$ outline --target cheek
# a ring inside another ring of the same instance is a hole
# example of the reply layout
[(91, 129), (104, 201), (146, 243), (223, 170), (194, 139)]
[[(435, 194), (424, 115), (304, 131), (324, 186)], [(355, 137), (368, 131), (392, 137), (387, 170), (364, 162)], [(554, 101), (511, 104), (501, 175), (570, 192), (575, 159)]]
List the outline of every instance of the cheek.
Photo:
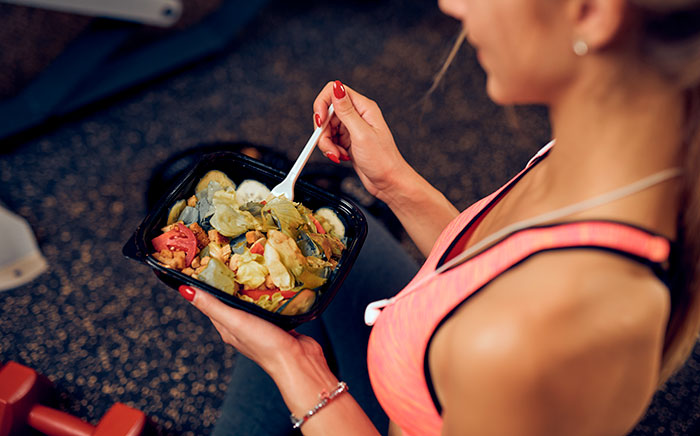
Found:
[(521, 38), (519, 41), (515, 40), (509, 45), (510, 49), (501, 53), (500, 57), (489, 59), (484, 59), (484, 66), (487, 73), (487, 92), (494, 101), (500, 104), (516, 104), (549, 103), (563, 86), (568, 82), (572, 72), (566, 53), (561, 54), (561, 48), (544, 40), (535, 38), (527, 39)]
[(565, 63), (569, 61), (570, 46), (566, 34), (568, 30), (561, 18), (561, 11), (553, 6), (564, 2), (545, 0), (522, 0), (516, 1), (490, 0), (492, 6), (489, 10), (488, 19), (473, 24), (472, 28), (475, 32), (474, 38), (479, 42), (479, 38), (483, 38), (480, 60), (488, 76), (487, 91), (494, 101), (506, 104), (529, 103), (546, 103), (568, 72)]

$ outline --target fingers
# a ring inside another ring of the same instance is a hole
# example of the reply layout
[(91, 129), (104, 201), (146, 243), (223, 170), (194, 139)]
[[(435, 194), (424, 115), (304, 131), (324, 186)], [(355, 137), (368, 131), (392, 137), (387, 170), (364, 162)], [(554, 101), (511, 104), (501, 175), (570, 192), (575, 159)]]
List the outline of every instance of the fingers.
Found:
[(329, 134), (321, 137), (318, 144), (318, 147), (323, 153), (327, 158), (336, 163), (339, 163), (341, 154), (340, 149), (333, 141), (333, 137)]
[(181, 294), (204, 314), (212, 320), (221, 323), (225, 320), (225, 324), (230, 327), (235, 328), (244, 323), (247, 318), (253, 316), (245, 312), (238, 310), (226, 305), (215, 297), (207, 292), (183, 284), (179, 289)]
[[(350, 100), (356, 111), (369, 125), (376, 126), (378, 122), (384, 121), (379, 108), (375, 102), (352, 89), (352, 88), (336, 80), (327, 83), (319, 93), (313, 104), (314, 118), (314, 125), (316, 125), (315, 115), (318, 113), (321, 123), (326, 120), (329, 105), (333, 103), (337, 114), (338, 107), (337, 102), (346, 98)], [(345, 97), (336, 98), (336, 92), (342, 96), (342, 91), (345, 91)]]
[[(340, 162), (341, 157), (345, 158), (348, 153), (343, 153), (335, 142), (336, 133), (341, 122), (337, 117), (333, 117), (328, 124), (328, 128), (324, 131), (319, 140), (318, 147), (328, 159), (336, 163)], [(314, 110), (314, 127), (320, 127), (328, 116), (328, 108), (332, 102), (331, 97), (333, 82), (328, 82), (321, 91), (314, 102), (313, 106)]]
[(336, 136), (338, 141), (337, 141), (339, 145), (344, 149), (340, 151), (345, 151), (349, 148), (351, 139), (350, 134), (347, 128), (343, 125), (341, 125)]
[(314, 123), (318, 128), (316, 117), (318, 114), (320, 123), (324, 122), (328, 114), (328, 108), (332, 102), (331, 98), (332, 88), (334, 82), (328, 82), (320, 92), (316, 98), (313, 104), (314, 118)]
[(335, 109), (335, 115), (349, 131), (353, 135), (357, 134), (361, 135), (364, 130), (371, 128), (368, 124), (357, 111), (349, 94), (349, 90), (337, 79), (332, 86), (332, 97), (331, 99)]
[(319, 140), (318, 146), (325, 156), (336, 164), (348, 154), (343, 152), (343, 151), (337, 142), (339, 129), (342, 125), (337, 117), (333, 117), (328, 124), (328, 128), (323, 132)]
[[(332, 117), (329, 123), (330, 128), (322, 135), (318, 145), (322, 152), (331, 160), (336, 163), (351, 160), (348, 150), (351, 144), (351, 137), (361, 138), (367, 136), (367, 131), (373, 128), (365, 119), (376, 122), (383, 122), (380, 111), (374, 102), (359, 94), (344, 85), (340, 81), (328, 82), (314, 102), (314, 122), (315, 126), (322, 125), (328, 115), (328, 108), (330, 104), (334, 105), (336, 115)], [(362, 114), (357, 110), (356, 105), (362, 109)]]

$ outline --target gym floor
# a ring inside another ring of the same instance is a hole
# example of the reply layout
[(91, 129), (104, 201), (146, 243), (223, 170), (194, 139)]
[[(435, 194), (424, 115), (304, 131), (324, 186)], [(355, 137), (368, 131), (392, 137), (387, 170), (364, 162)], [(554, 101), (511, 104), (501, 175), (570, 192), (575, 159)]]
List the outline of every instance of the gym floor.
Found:
[[(171, 156), (202, 144), (244, 141), (265, 147), (285, 159), (294, 159), (312, 131), (312, 100), (328, 80), (339, 79), (378, 102), (406, 159), (461, 209), (504, 183), (550, 138), (546, 112), (540, 107), (517, 108), (513, 116), (490, 102), (484, 92), (484, 77), (470, 48), (464, 46), (435, 93), (425, 95), (459, 31), (458, 23), (440, 13), (435, 3), (403, 0), (322, 2), (314, 0), (293, 2), (271, 1), (225, 51), (103, 102), (93, 104), (0, 149), (0, 200), (31, 224), (50, 269), (28, 285), (0, 294), (0, 361), (14, 360), (47, 375), (57, 387), (60, 408), (95, 424), (114, 402), (123, 402), (148, 414), (159, 435), (202, 435), (211, 432), (237, 354), (223, 343), (210, 323), (142, 265), (124, 258), (120, 250), (147, 212), (149, 183), (155, 170)], [(687, 366), (656, 398), (646, 417), (631, 435), (694, 435), (700, 420), (700, 354), (698, 348)], [(335, 166), (316, 152), (311, 161), (314, 172), (347, 175), (348, 165)], [(372, 203), (350, 178), (345, 190), (359, 201)], [(420, 260), (417, 249), (397, 230), (405, 248)]]

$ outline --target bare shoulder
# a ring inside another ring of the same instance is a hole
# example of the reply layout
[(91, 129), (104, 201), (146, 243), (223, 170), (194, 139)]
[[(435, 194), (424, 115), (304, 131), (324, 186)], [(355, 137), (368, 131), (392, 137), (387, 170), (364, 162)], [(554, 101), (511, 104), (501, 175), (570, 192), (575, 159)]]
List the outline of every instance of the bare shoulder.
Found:
[[(499, 277), (460, 308), (436, 333), (430, 351), (429, 361), (434, 385), (444, 410), (445, 434), (462, 434), (480, 427), (478, 434), (625, 434), (643, 413), (656, 387), (661, 350), (670, 303), (667, 289), (645, 266), (617, 255), (591, 250), (572, 250), (539, 254)], [(484, 431), (484, 425), (494, 427), (492, 433)]]

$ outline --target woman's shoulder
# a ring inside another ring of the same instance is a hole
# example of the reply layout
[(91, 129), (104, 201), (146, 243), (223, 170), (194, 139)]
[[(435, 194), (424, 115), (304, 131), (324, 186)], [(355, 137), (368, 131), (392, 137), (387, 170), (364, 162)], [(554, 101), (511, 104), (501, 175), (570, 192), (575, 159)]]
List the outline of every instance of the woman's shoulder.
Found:
[[(648, 268), (620, 256), (594, 250), (573, 250), (539, 254), (499, 277), (455, 313), (436, 335), (431, 351), (431, 374), (446, 411), (450, 410), (450, 402), (475, 401), (484, 406), (484, 397), (494, 402), (488, 410), (507, 409), (515, 397), (529, 404), (523, 411), (512, 411), (523, 420), (522, 426), (565, 426), (584, 421), (605, 423), (606, 429), (629, 426), (643, 411), (655, 388), (659, 360), (670, 303), (667, 290)], [(548, 434), (576, 434), (577, 430), (566, 427)], [(458, 394), (463, 389), (478, 395), (471, 400)], [(457, 407), (473, 407), (471, 403)]]

